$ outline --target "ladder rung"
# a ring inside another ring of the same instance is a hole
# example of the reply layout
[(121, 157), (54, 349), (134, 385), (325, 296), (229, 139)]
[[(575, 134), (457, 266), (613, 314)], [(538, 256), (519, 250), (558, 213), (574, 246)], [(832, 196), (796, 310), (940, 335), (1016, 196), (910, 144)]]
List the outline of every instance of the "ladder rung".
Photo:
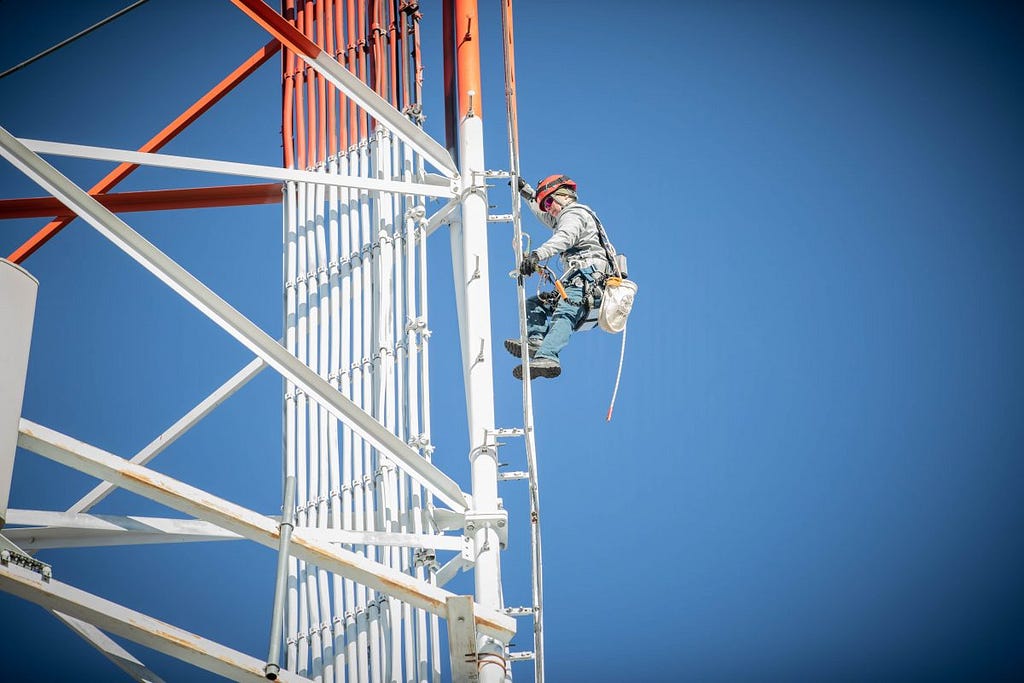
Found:
[(489, 223), (490, 222), (512, 222), (514, 218), (513, 214), (497, 214), (495, 215), (488, 215), (487, 219)]
[(525, 651), (521, 652), (508, 652), (508, 661), (520, 661), (531, 660), (535, 659), (535, 653), (532, 651)]
[(527, 607), (510, 607), (503, 610), (504, 613), (511, 616), (534, 616), (536, 612), (535, 608)]
[(490, 431), (497, 436), (515, 437), (519, 436), (523, 436), (526, 432), (522, 429), (516, 428), (497, 428)]
[(500, 472), (497, 476), (498, 480), (514, 480), (529, 479), (529, 473), (525, 471), (512, 471), (510, 472)]

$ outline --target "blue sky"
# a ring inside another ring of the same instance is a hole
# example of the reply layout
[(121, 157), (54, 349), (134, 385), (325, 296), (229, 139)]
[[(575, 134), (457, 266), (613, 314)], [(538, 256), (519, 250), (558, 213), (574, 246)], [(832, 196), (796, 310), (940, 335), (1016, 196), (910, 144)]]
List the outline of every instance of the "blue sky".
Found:
[[(640, 286), (614, 420), (604, 421), (618, 357), (618, 338), (595, 332), (572, 339), (559, 380), (535, 385), (545, 547), (548, 672), (557, 681), (1012, 680), (1024, 674), (1024, 474), (1022, 284), (1024, 14), (1007, 3), (662, 2), (627, 11), (616, 2), (520, 2), (515, 12), (522, 167), (529, 180), (562, 171), (579, 181), (581, 198), (597, 210)], [(41, 282), (24, 416), (127, 458), (250, 360), (246, 351), (79, 220), (24, 264)], [(134, 149), (268, 39), (230, 3), (153, 1), (113, 24), (0, 82), (0, 124), (18, 136)], [(48, 551), (56, 577), (260, 657), (266, 648), (274, 556), (251, 543)], [(128, 222), (274, 336), (281, 332), (279, 207), (127, 215)], [(151, 465), (156, 469), (268, 514), (280, 504), (280, 380), (267, 371)], [(279, 73), (275, 59), (166, 149), (167, 153), (280, 164)], [(107, 680), (119, 675), (113, 666), (35, 606), (2, 594), (4, 672), (13, 680)], [(459, 377), (448, 240), (438, 233), (430, 259), (435, 460), (468, 488), (464, 406)], [(27, 3), (4, 3), (0, 67), (13, 65), (127, 4), (50, 2), (46, 18)], [(92, 487), (93, 480), (19, 451), (11, 507), (64, 509)], [(497, 7), (482, 2), (487, 167), (507, 168)], [(508, 232), (490, 227), (494, 338), (516, 331)], [(439, 8), (423, 3), (427, 130), (442, 137)], [(509, 604), (527, 596), (525, 491), (503, 491), (517, 527), (505, 563)], [(515, 427), (520, 403), (510, 357), (495, 362), (497, 421)], [(126, 190), (218, 183), (207, 176), (142, 169), (120, 186)], [(210, 675), (137, 646), (128, 647), (167, 680), (214, 680)], [(165, 515), (164, 507), (118, 492), (96, 512)], [(0, 225), (0, 251), (7, 255), (46, 221), (25, 219)], [(106, 164), (53, 159), (58, 168), (86, 187), (107, 172)], [(3, 198), (42, 194), (5, 161), (0, 167)], [(500, 211), (506, 187), (491, 196)]]

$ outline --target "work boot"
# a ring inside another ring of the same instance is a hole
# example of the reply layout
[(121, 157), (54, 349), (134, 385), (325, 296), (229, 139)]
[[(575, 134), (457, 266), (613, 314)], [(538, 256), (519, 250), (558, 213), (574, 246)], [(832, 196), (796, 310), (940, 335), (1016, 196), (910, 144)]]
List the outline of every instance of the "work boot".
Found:
[[(509, 353), (517, 358), (522, 358), (521, 343), (519, 339), (505, 339), (504, 346)], [(541, 339), (530, 338), (528, 341), (528, 347), (529, 357), (533, 359), (541, 345)]]
[[(561, 370), (559, 361), (547, 358), (540, 357), (530, 363), (530, 378), (531, 380), (537, 377), (555, 378), (561, 374)], [(517, 379), (523, 379), (523, 366), (519, 365), (513, 369), (513, 376)]]

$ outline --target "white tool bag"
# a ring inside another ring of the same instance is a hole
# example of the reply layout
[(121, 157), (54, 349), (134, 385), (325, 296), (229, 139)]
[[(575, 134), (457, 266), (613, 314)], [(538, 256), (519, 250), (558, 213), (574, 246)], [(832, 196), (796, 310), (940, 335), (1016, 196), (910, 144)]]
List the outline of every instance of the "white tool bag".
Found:
[(631, 280), (612, 276), (606, 278), (598, 318), (598, 324), (602, 330), (614, 334), (620, 333), (625, 328), (628, 316), (632, 308), (638, 288), (637, 284)]

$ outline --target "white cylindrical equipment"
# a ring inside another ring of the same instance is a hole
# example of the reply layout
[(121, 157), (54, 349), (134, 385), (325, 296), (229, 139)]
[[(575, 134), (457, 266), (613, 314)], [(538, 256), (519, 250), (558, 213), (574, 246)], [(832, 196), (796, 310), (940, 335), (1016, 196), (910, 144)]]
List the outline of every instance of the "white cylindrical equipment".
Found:
[(0, 259), (0, 320), (3, 324), (0, 328), (0, 529), (5, 524), (23, 401), (38, 285), (38, 281), (23, 268), (5, 259)]

